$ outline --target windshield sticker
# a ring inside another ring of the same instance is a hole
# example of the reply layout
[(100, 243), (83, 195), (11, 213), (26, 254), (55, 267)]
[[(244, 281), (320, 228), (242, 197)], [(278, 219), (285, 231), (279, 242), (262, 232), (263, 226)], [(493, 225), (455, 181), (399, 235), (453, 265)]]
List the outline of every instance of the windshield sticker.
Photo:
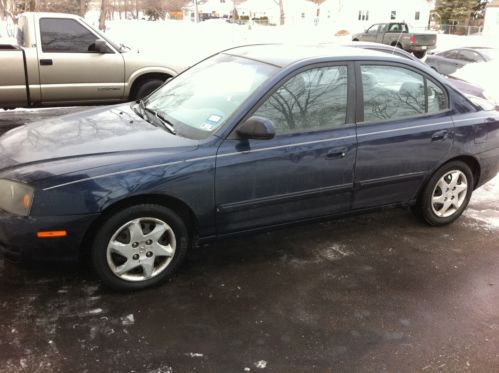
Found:
[(207, 120), (208, 123), (212, 123), (215, 124), (219, 122), (222, 118), (222, 116), (214, 114), (212, 115), (210, 115)]
[(208, 131), (212, 131), (216, 126), (217, 125), (213, 124), (210, 123), (205, 122), (201, 124), (200, 129)]

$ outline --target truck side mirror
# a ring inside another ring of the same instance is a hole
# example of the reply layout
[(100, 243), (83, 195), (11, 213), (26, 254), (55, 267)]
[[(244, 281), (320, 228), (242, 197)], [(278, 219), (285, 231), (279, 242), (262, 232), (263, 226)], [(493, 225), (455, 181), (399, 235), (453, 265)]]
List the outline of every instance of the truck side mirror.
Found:
[(94, 50), (100, 53), (110, 53), (111, 51), (111, 50), (105, 41), (101, 39), (97, 39), (94, 44)]
[(275, 135), (275, 130), (272, 121), (266, 118), (256, 116), (252, 116), (237, 128), (236, 133), (241, 137), (245, 139), (267, 140), (272, 139)]

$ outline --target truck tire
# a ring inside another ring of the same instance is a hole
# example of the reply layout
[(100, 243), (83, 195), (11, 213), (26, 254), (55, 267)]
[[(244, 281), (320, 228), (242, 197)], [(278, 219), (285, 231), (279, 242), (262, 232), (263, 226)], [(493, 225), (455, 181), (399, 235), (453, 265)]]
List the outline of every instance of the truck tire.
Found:
[(151, 78), (153, 79), (148, 79), (141, 82), (135, 91), (135, 92), (131, 98), (133, 100), (138, 100), (143, 98), (147, 96), (157, 89), (158, 88), (164, 83), (164, 80), (162, 80), (158, 78)]
[(418, 57), (416, 58), (421, 59), (425, 57), (426, 53), (426, 51), (414, 51), (413, 53), (415, 57)]

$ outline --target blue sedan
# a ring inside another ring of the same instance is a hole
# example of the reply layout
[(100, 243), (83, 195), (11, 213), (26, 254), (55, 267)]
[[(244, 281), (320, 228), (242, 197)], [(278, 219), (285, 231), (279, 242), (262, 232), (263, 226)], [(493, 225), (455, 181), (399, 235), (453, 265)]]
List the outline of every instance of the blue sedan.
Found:
[(119, 290), (143, 289), (163, 281), (177, 270), (188, 250), (194, 243), (236, 234), (390, 206), (409, 206), (431, 226), (450, 224), (462, 214), (474, 190), (495, 176), (499, 169), (499, 113), (473, 104), (431, 69), (411, 60), (374, 51), (344, 48), (261, 45), (231, 49), (209, 57), (161, 87), (142, 102), (99, 108), (13, 129), (0, 138), (0, 247), (4, 254), (18, 260), (69, 260), (88, 255), (95, 271), (105, 284)]

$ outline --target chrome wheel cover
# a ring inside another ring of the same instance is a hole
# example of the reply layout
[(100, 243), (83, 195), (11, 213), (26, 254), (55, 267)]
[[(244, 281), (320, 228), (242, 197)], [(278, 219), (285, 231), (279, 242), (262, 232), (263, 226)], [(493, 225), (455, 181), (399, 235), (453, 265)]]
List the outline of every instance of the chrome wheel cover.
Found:
[(459, 170), (451, 170), (445, 174), (439, 179), (434, 188), (431, 199), (431, 206), (433, 211), (438, 217), (445, 218), (449, 217), (456, 213), (464, 203), (466, 199), (468, 188), (468, 182), (465, 174)]
[(176, 240), (175, 235), (172, 229), (168, 224), (161, 220), (156, 218), (145, 217), (135, 219), (128, 222), (119, 228), (112, 236), (108, 244), (106, 253), (107, 257), (107, 263), (113, 274), (123, 280), (136, 282), (148, 280), (157, 276), (163, 272), (171, 262), (174, 256), (176, 248)]

